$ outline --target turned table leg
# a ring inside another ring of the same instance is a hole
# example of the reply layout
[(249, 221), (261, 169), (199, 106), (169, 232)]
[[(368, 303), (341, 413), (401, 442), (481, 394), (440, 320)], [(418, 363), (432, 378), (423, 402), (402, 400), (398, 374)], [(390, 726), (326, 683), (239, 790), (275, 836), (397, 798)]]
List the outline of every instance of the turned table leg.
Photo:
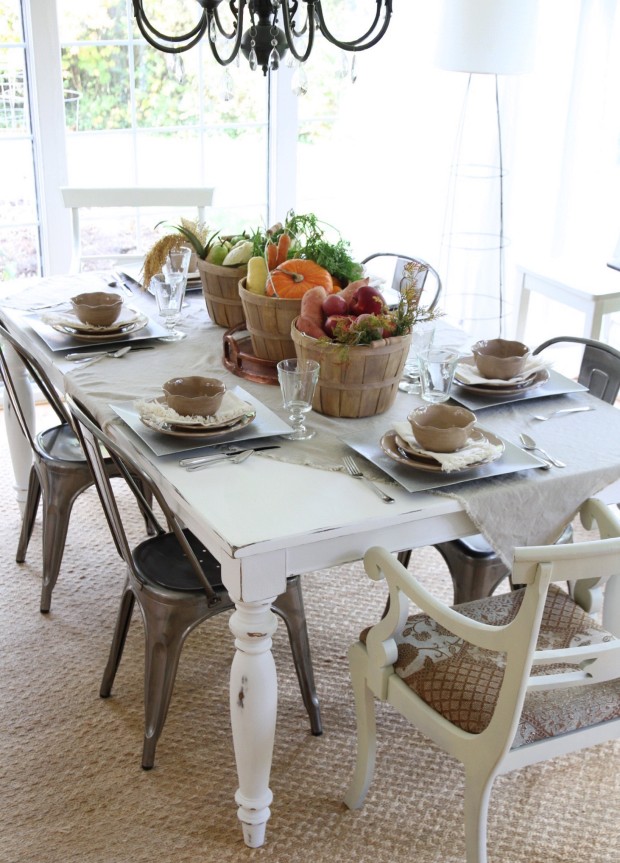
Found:
[(277, 627), (277, 620), (271, 609), (273, 598), (257, 603), (238, 603), (230, 621), (230, 627), (235, 637), (236, 652), (232, 663), (230, 681), (230, 708), (233, 739), (239, 784), (235, 797), (238, 807), (238, 818), (242, 822), (244, 841), (250, 847), (259, 847), (264, 843), (266, 824), (270, 816), (269, 806), (272, 800), (269, 781), (275, 733), (277, 706), (277, 681), (275, 665), (271, 651), (272, 637)]
[[(23, 515), (27, 493), (29, 476), (32, 462), (32, 455), (29, 443), (22, 432), (5, 389), (4, 396), (4, 409), (5, 425), (9, 450), (15, 479), (14, 487), (18, 504)], [(33, 431), (35, 428), (35, 417), (34, 400), (31, 384), (24, 365), (17, 354), (10, 345), (3, 344), (2, 349), (7, 362), (18, 398), (29, 426)]]

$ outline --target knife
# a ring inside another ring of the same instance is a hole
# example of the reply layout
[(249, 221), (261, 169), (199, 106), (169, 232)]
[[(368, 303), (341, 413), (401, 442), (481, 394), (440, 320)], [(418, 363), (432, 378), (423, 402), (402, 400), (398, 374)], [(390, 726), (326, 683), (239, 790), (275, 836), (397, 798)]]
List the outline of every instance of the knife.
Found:
[(130, 285), (135, 285), (139, 287), (139, 283), (124, 273), (114, 271), (112, 274), (116, 282), (127, 295), (133, 296), (133, 293), (131, 289)]
[(188, 466), (196, 464), (206, 463), (212, 460), (231, 457), (239, 454), (250, 449), (253, 451), (260, 451), (280, 448), (280, 445), (260, 445), (249, 447), (245, 450), (240, 447), (231, 447), (224, 451), (217, 452), (209, 455), (184, 459), (179, 461), (179, 466)]
[[(97, 356), (103, 356), (113, 351), (113, 347), (107, 350), (102, 350), (94, 352), (88, 352), (70, 353), (65, 355), (64, 359), (71, 361), (80, 359), (93, 358)], [(153, 349), (155, 345), (131, 345), (131, 351), (149, 349)]]

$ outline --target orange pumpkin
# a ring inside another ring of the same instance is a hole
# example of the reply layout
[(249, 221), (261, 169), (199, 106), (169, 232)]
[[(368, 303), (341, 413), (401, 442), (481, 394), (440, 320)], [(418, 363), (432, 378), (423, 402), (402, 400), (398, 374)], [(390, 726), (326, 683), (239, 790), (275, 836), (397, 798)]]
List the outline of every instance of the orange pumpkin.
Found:
[(266, 292), (268, 296), (276, 296), (280, 298), (293, 299), (302, 297), (305, 292), (314, 286), (322, 286), (328, 293), (332, 293), (334, 289), (331, 275), (328, 271), (311, 260), (301, 259), (292, 259), (284, 262), (270, 272), (267, 282), (267, 288)]

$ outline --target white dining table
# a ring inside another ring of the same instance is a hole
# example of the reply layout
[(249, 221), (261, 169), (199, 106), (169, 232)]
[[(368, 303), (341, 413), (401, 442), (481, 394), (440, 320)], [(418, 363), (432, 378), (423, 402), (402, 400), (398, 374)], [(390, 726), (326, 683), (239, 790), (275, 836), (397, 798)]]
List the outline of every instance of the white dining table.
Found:
[[(280, 448), (257, 453), (240, 465), (222, 463), (192, 474), (179, 465), (182, 452), (159, 455), (119, 415), (113, 407), (160, 395), (163, 381), (181, 374), (201, 374), (221, 377), (229, 388), (239, 386), (281, 419), (286, 420), (278, 386), (256, 383), (230, 373), (222, 364), (222, 329), (210, 322), (201, 292), (191, 294), (180, 326), (189, 335), (178, 343), (153, 342), (153, 350), (132, 351), (120, 359), (106, 358), (84, 369), (64, 358), (68, 350), (52, 350), (33, 325), (33, 306), (103, 287), (100, 276), (84, 275), (4, 283), (0, 299), (0, 319), (23, 345), (38, 358), (60, 390), (75, 395), (91, 410), (113, 438), (127, 447), (164, 490), (173, 509), (221, 563), (223, 583), (237, 606), (229, 621), (236, 648), (230, 672), (230, 715), (239, 785), (235, 799), (246, 845), (257, 848), (263, 844), (273, 798), (269, 783), (276, 728), (277, 678), (270, 642), (277, 625), (271, 606), (275, 597), (286, 589), (287, 576), (312, 572), (361, 559), (368, 548), (378, 544), (394, 552), (429, 545), (482, 531), (507, 561), (514, 546), (553, 541), (587, 496), (597, 495), (610, 502), (620, 500), (620, 412), (581, 391), (545, 397), (543, 388), (535, 399), (479, 411), (478, 422), (514, 446), (519, 429), (527, 431), (568, 465), (565, 469), (542, 470), (541, 464), (529, 456), (518, 469), (440, 487), (411, 491), (383, 472), (379, 464), (358, 457), (365, 470), (395, 501), (387, 504), (342, 469), (342, 456), (363, 441), (379, 442), (381, 435), (419, 403), (418, 397), (399, 393), (393, 406), (382, 416), (357, 419), (340, 419), (309, 413), (308, 424), (318, 432), (311, 442), (292, 442), (280, 437), (268, 438)], [(18, 434), (12, 429), (9, 437), (19, 491), (29, 463)], [(574, 405), (591, 405), (594, 410), (543, 423), (533, 420), (533, 414)], [(127, 302), (156, 319), (155, 302), (150, 296), (138, 292)]]

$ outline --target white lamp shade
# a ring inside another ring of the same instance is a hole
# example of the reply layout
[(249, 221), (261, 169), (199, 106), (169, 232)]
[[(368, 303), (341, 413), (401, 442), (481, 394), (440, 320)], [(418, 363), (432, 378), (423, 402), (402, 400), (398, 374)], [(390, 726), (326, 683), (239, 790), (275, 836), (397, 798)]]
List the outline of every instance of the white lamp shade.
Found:
[(437, 65), (446, 70), (473, 73), (506, 74), (519, 74), (529, 71), (533, 67), (537, 10), (538, 0), (444, 0), (437, 55)]

